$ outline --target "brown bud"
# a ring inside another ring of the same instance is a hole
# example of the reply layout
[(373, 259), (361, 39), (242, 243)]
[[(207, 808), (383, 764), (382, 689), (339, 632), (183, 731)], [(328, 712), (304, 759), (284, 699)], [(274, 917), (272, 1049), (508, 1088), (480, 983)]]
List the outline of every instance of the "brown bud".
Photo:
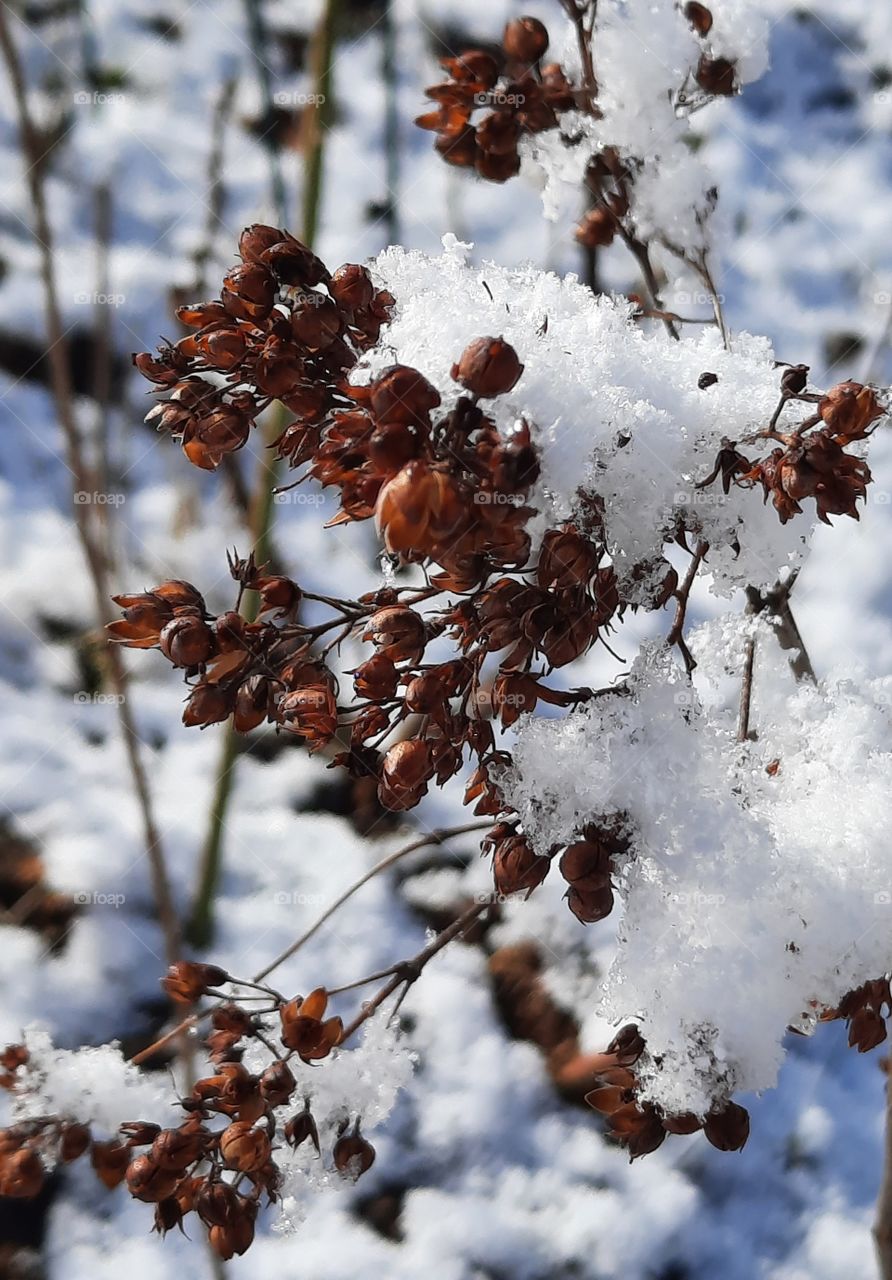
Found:
[(287, 233), (279, 229), (263, 224), (255, 223), (245, 228), (242, 232), (239, 239), (239, 253), (245, 261), (256, 262), (260, 260), (262, 254), (268, 249), (286, 239)]
[(167, 1171), (182, 1172), (206, 1151), (211, 1136), (208, 1131), (193, 1121), (187, 1121), (185, 1125), (177, 1129), (169, 1129), (161, 1131), (152, 1142), (151, 1157), (159, 1167)]
[(872, 389), (855, 382), (847, 381), (834, 386), (819, 403), (818, 410), (825, 424), (841, 444), (865, 438), (871, 424), (886, 412)]
[(242, 1172), (250, 1172), (261, 1168), (269, 1158), (271, 1149), (269, 1138), (265, 1130), (253, 1128), (251, 1122), (235, 1121), (224, 1130), (220, 1137), (219, 1147), (221, 1156), (227, 1165)]
[(309, 1138), (319, 1155), (321, 1151), (317, 1127), (308, 1106), (305, 1109), (287, 1121), (284, 1127), (284, 1133), (285, 1139), (292, 1147), (296, 1148)]
[(78, 1159), (89, 1147), (91, 1138), (89, 1127), (83, 1124), (74, 1122), (65, 1122), (60, 1129), (60, 1144), (59, 1153), (61, 1161), (68, 1163)]
[(706, 94), (717, 96), (732, 96), (736, 90), (736, 68), (734, 63), (724, 58), (713, 59), (704, 54), (699, 61), (696, 73), (696, 81)]
[(32, 1148), (25, 1147), (5, 1157), (0, 1166), (0, 1196), (25, 1199), (34, 1198), (44, 1186), (45, 1174), (39, 1156)]
[(355, 1181), (371, 1167), (375, 1159), (375, 1148), (360, 1134), (360, 1123), (357, 1119), (352, 1133), (344, 1133), (337, 1140), (333, 1149), (334, 1164), (339, 1173)]
[(520, 378), (524, 367), (519, 360), (515, 349), (502, 338), (484, 337), (475, 340), (465, 349), (458, 361), (452, 368), (452, 377), (474, 395), (486, 398), (496, 397), (511, 390)]
[(370, 618), (362, 639), (372, 641), (378, 651), (395, 663), (407, 660), (415, 663), (421, 659), (426, 643), (426, 632), (425, 625), (420, 615), (406, 605), (392, 605), (379, 610)]
[(613, 242), (617, 228), (617, 218), (609, 208), (599, 205), (586, 211), (575, 232), (575, 237), (578, 243), (588, 248), (607, 247)]
[(268, 316), (274, 303), (276, 287), (273, 275), (265, 266), (258, 262), (244, 262), (231, 269), (224, 278), (221, 299), (228, 313), (240, 319), (261, 320)]
[(428, 782), (434, 773), (428, 744), (420, 739), (401, 741), (390, 747), (383, 757), (380, 784), (378, 793), (381, 804), (393, 811), (401, 811), (414, 807), (426, 792)]
[(322, 351), (329, 347), (339, 335), (342, 327), (342, 319), (337, 303), (322, 293), (310, 292), (305, 294), (296, 302), (291, 315), (291, 328), (295, 339), (310, 351)]
[(195, 1195), (195, 1208), (199, 1216), (207, 1227), (223, 1226), (232, 1221), (238, 1212), (238, 1196), (231, 1185), (222, 1181), (204, 1182)]
[(296, 1083), (292, 1072), (284, 1061), (278, 1061), (270, 1065), (262, 1074), (260, 1078), (260, 1091), (267, 1102), (273, 1107), (277, 1107), (288, 1101), (295, 1089)]
[(127, 1144), (131, 1147), (151, 1144), (161, 1131), (160, 1126), (151, 1122), (136, 1121), (123, 1124), (119, 1127), (119, 1132), (127, 1140)]
[(709, 1142), (718, 1149), (724, 1151), (739, 1150), (744, 1146), (749, 1135), (749, 1115), (745, 1108), (729, 1101), (724, 1108), (710, 1112), (703, 1125), (704, 1131)]
[(287, 1047), (295, 1050), (304, 1061), (311, 1061), (326, 1057), (334, 1046), (339, 1043), (344, 1025), (339, 1017), (324, 1018), (328, 998), (324, 988), (317, 988), (304, 999), (298, 997), (281, 1007), (279, 1012), (282, 1025), (282, 1041)]
[(232, 701), (229, 695), (220, 688), (206, 684), (196, 687), (186, 702), (182, 720), (187, 727), (206, 726), (226, 720), (232, 712)]
[(366, 268), (356, 264), (345, 264), (335, 271), (329, 284), (330, 293), (340, 307), (349, 312), (366, 311), (374, 299), (374, 285)]
[(91, 1149), (91, 1163), (103, 1185), (111, 1191), (124, 1180), (131, 1153), (129, 1146), (116, 1140), (93, 1142)]
[(150, 1155), (141, 1155), (131, 1162), (126, 1172), (126, 1179), (129, 1191), (134, 1198), (147, 1202), (156, 1202), (170, 1197), (175, 1188), (180, 1176), (176, 1171), (162, 1169)]
[(549, 41), (548, 31), (541, 21), (529, 16), (524, 16), (507, 22), (503, 38), (503, 48), (508, 58), (514, 61), (531, 64), (541, 59), (548, 47)]
[(499, 841), (495, 849), (493, 866), (495, 886), (500, 894), (509, 895), (520, 892), (531, 893), (544, 879), (550, 868), (550, 859), (536, 854), (522, 835), (514, 835)]
[(383, 701), (393, 697), (397, 689), (398, 673), (392, 661), (382, 653), (376, 653), (354, 671), (354, 687), (358, 696), (376, 701)]
[(156, 1204), (153, 1230), (159, 1233), (162, 1237), (175, 1227), (182, 1229), (182, 1223), (184, 1212), (179, 1200), (173, 1196), (162, 1200)]
[(225, 1261), (236, 1255), (242, 1256), (253, 1242), (257, 1207), (256, 1201), (237, 1196), (234, 1210), (230, 1219), (226, 1224), (212, 1226), (209, 1232), (209, 1242), (214, 1252)]
[(194, 962), (178, 961), (169, 967), (167, 975), (161, 981), (162, 988), (176, 1001), (182, 1003), (192, 1003), (198, 999), (210, 988), (219, 987), (230, 980), (230, 975), (223, 969), (218, 966)]
[(561, 858), (559, 866), (562, 876), (579, 890), (585, 892), (598, 892), (610, 884), (610, 860), (609, 853), (601, 843), (586, 841), (579, 841), (568, 846)]
[(279, 281), (287, 285), (296, 286), (300, 285), (312, 287), (328, 280), (329, 274), (321, 260), (303, 243), (286, 232), (282, 241), (271, 246), (260, 255), (261, 262), (269, 266)]
[(180, 615), (173, 618), (164, 626), (159, 635), (159, 649), (176, 667), (191, 667), (204, 663), (210, 655), (213, 644), (213, 634), (205, 622), (197, 616)]
[(713, 17), (711, 11), (704, 5), (694, 0), (689, 0), (684, 9), (685, 15), (699, 36), (704, 37), (709, 34), (713, 24)]
[(370, 388), (370, 403), (373, 414), (380, 420), (410, 422), (426, 418), (430, 411), (440, 404), (440, 394), (417, 369), (398, 364), (389, 367), (375, 379)]

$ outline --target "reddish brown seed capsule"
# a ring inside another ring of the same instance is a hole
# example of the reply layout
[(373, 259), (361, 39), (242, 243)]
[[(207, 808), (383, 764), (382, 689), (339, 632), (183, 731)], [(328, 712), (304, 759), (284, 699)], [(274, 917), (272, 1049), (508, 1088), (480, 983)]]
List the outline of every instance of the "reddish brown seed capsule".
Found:
[(357, 1120), (352, 1133), (342, 1135), (335, 1144), (333, 1151), (334, 1164), (339, 1173), (355, 1181), (371, 1167), (375, 1159), (375, 1149), (360, 1133), (359, 1121)]
[(169, 967), (167, 975), (160, 981), (163, 988), (175, 1001), (183, 1003), (192, 1003), (198, 999), (210, 988), (217, 988), (229, 981), (229, 976), (226, 971), (218, 966), (194, 962), (179, 961)]
[(704, 5), (694, 0), (689, 0), (684, 9), (685, 15), (699, 36), (704, 37), (709, 34), (713, 24), (713, 17), (711, 11)]
[(514, 61), (531, 64), (541, 59), (548, 47), (549, 41), (548, 31), (541, 21), (528, 16), (510, 20), (506, 26), (503, 38), (503, 48), (508, 58)]
[(452, 369), (452, 377), (473, 394), (485, 398), (495, 397), (505, 393), (514, 387), (522, 374), (524, 366), (519, 360), (513, 347), (502, 338), (484, 337), (476, 340), (468, 346)]
[(181, 615), (170, 620), (162, 629), (159, 636), (159, 649), (177, 667), (192, 667), (204, 663), (210, 655), (213, 645), (213, 634), (205, 622), (197, 616), (185, 616)]
[(141, 1155), (131, 1162), (126, 1173), (126, 1179), (129, 1191), (134, 1198), (148, 1202), (157, 1202), (172, 1195), (180, 1176), (176, 1171), (162, 1169), (149, 1155)]
[(43, 1187), (45, 1176), (44, 1170), (39, 1157), (33, 1149), (25, 1147), (5, 1157), (0, 1165), (0, 1196), (21, 1199), (29, 1199), (37, 1195)]
[(220, 1138), (219, 1148), (221, 1156), (227, 1165), (242, 1172), (252, 1172), (262, 1167), (269, 1158), (271, 1148), (269, 1138), (265, 1130), (253, 1128), (251, 1122), (237, 1121), (224, 1130)]
[(60, 1129), (60, 1144), (59, 1151), (60, 1159), (66, 1163), (76, 1160), (87, 1150), (90, 1144), (90, 1131), (87, 1125), (73, 1122), (69, 1122), (62, 1125)]

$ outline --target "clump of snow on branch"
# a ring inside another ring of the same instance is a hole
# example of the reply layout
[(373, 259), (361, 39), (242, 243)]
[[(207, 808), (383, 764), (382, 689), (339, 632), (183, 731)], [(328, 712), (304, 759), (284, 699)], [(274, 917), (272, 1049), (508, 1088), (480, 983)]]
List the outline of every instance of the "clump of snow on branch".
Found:
[[(610, 147), (631, 164), (635, 177), (632, 216), (640, 238), (663, 237), (687, 250), (705, 249), (704, 222), (712, 208), (714, 179), (691, 147), (691, 118), (715, 101), (697, 85), (696, 73), (701, 57), (724, 59), (734, 65), (736, 83), (740, 87), (762, 76), (767, 68), (769, 23), (749, 0), (735, 0), (712, 8), (713, 23), (707, 37), (699, 37), (684, 13), (684, 5), (656, 5), (650, 0), (607, 0), (599, 5), (593, 40), (596, 104), (595, 116), (575, 110), (561, 114), (559, 128), (522, 139), (521, 149), (525, 175), (539, 179), (546, 218), (554, 219), (578, 207), (579, 193), (589, 160)], [(582, 72), (574, 34), (568, 23), (554, 49), (567, 72), (579, 81)]]
[[(845, 992), (887, 971), (892, 863), (887, 844), (876, 836), (890, 825), (890, 710), (892, 681), (781, 686), (758, 690), (758, 737), (745, 744), (737, 741), (736, 706), (728, 694), (740, 688), (746, 633), (727, 621), (704, 625), (692, 637), (702, 691), (696, 693), (664, 645), (647, 645), (631, 669), (627, 692), (603, 696), (559, 722), (525, 718), (519, 729), (513, 768), (504, 780), (509, 802), (516, 806), (535, 846), (542, 849), (567, 840), (597, 814), (620, 812), (627, 816), (632, 846), (617, 879), (623, 910), (617, 949), (597, 1016), (639, 1022), (649, 1050), (639, 1069), (643, 1095), (671, 1112), (691, 1110), (703, 1115), (717, 1098), (774, 1086), (783, 1057), (782, 1040), (788, 1024), (808, 1031), (823, 1008), (833, 1007)], [(762, 647), (777, 646), (766, 623), (749, 625)]]
[(127, 1061), (118, 1045), (113, 1043), (70, 1050), (55, 1047), (46, 1031), (36, 1024), (25, 1028), (23, 1041), (29, 1055), (27, 1064), (20, 1071), (13, 1106), (16, 1121), (53, 1115), (72, 1119), (95, 1126), (98, 1135), (115, 1133), (122, 1123), (136, 1119), (162, 1124), (170, 1123), (173, 1110), (168, 1078), (148, 1075)]
[[(767, 425), (778, 398), (778, 374), (769, 342), (743, 334), (734, 338), (731, 352), (723, 349), (718, 333), (711, 327), (680, 343), (655, 326), (647, 331), (633, 321), (631, 306), (623, 300), (594, 295), (574, 280), (530, 268), (511, 270), (488, 263), (479, 268), (468, 264), (465, 246), (446, 236), (446, 252), (437, 258), (396, 248), (387, 249), (373, 264), (374, 274), (396, 298), (395, 315), (381, 346), (368, 356), (357, 377), (367, 377), (395, 361), (416, 367), (440, 389), (461, 390), (450, 378), (451, 366), (472, 338), (501, 334), (515, 347), (526, 368), (514, 390), (487, 407), (507, 434), (522, 417), (531, 423), (541, 456), (542, 476), (534, 503), (553, 524), (574, 515), (581, 489), (603, 501), (607, 545), (620, 578), (656, 560), (679, 520), (710, 541), (714, 591), (722, 595), (748, 583), (771, 585), (782, 568), (796, 564), (810, 526), (806, 516), (784, 528), (755, 493), (735, 486), (726, 498), (717, 488), (700, 491), (694, 485), (711, 471), (724, 436), (739, 440)], [(702, 391), (697, 380), (705, 369), (717, 374), (718, 382)]]

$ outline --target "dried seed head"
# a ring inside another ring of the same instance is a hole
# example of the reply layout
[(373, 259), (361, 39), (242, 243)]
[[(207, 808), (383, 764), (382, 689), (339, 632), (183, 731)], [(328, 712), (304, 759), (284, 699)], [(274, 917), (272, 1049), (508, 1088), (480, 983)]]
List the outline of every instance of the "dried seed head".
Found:
[(167, 975), (161, 981), (162, 988), (176, 1001), (182, 1003), (192, 1003), (199, 999), (209, 988), (217, 988), (230, 981), (230, 975), (223, 969), (218, 966), (194, 962), (179, 961), (169, 967)]
[(260, 1169), (269, 1159), (271, 1147), (269, 1138), (265, 1130), (251, 1127), (253, 1123), (239, 1120), (234, 1122), (225, 1129), (220, 1137), (219, 1146), (220, 1154), (226, 1165), (241, 1172), (250, 1172)]
[(540, 60), (547, 50), (549, 42), (548, 31), (542, 22), (533, 17), (525, 16), (509, 21), (506, 26), (503, 38), (503, 47), (508, 58), (514, 61), (531, 64)]
[(496, 397), (509, 391), (515, 386), (524, 369), (513, 347), (502, 338), (483, 337), (475, 340), (465, 349), (458, 361), (453, 367), (451, 376), (474, 395), (484, 398)]
[(24, 1147), (3, 1158), (0, 1164), (0, 1195), (17, 1199), (30, 1199), (37, 1195), (42, 1188), (45, 1180), (44, 1168), (36, 1151), (29, 1147)]
[(360, 1134), (360, 1123), (357, 1119), (352, 1133), (342, 1134), (337, 1140), (333, 1149), (333, 1158), (335, 1166), (339, 1173), (355, 1181), (371, 1167), (375, 1159), (375, 1148)]
[(689, 0), (684, 9), (685, 15), (699, 36), (704, 37), (709, 34), (713, 24), (713, 17), (711, 11), (704, 5), (694, 0)]
[(162, 1169), (150, 1155), (142, 1155), (135, 1158), (127, 1168), (126, 1179), (129, 1191), (134, 1198), (148, 1202), (157, 1202), (171, 1196), (181, 1175), (176, 1171)]

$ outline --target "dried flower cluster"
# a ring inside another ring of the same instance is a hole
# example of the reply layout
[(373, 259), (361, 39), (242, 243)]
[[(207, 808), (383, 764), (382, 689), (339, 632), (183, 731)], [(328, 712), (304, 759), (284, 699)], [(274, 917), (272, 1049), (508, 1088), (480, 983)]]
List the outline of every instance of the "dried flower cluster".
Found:
[(309, 249), (284, 230), (256, 224), (243, 231), (239, 244), (242, 261), (225, 275), (219, 300), (179, 308), (176, 315), (195, 333), (161, 349), (156, 357), (144, 352), (133, 359), (140, 372), (169, 396), (153, 408), (146, 419), (180, 439), (188, 459), (201, 469), (215, 470), (226, 455), (243, 447), (258, 416), (273, 400), (279, 400), (306, 424), (321, 422), (335, 402), (335, 389), (356, 362), (360, 350), (376, 341), (391, 301), (386, 293), (375, 290), (366, 269), (350, 263), (331, 274)]
[[(509, 21), (504, 31), (501, 60), (480, 47), (440, 60), (449, 78), (428, 88), (427, 96), (437, 103), (437, 108), (418, 117), (415, 124), (436, 134), (435, 149), (448, 164), (474, 169), (481, 178), (502, 183), (521, 171), (520, 139), (554, 130), (569, 147), (578, 142), (577, 114), (601, 118), (592, 52), (596, 6), (565, 0), (563, 6), (577, 30), (581, 67), (573, 81), (559, 62), (542, 63), (551, 41), (546, 26), (534, 17), (521, 17)], [(640, 254), (641, 247), (630, 212), (639, 157), (621, 154), (613, 147), (603, 145), (592, 158), (585, 177), (589, 205), (575, 232), (579, 243), (590, 249), (609, 246), (618, 233)], [(683, 11), (700, 44), (699, 60), (676, 90), (674, 109), (680, 116), (702, 105), (705, 98), (734, 95), (738, 88), (735, 62), (712, 53), (708, 42), (714, 19), (710, 10), (700, 3), (688, 3)], [(565, 132), (561, 130), (561, 115), (568, 114)]]
[[(268, 987), (255, 987), (261, 994), (254, 1007), (230, 998), (218, 989), (227, 985), (246, 986), (215, 965), (181, 962), (173, 966), (162, 984), (174, 1001), (189, 1007), (208, 994), (216, 998), (205, 1043), (215, 1071), (197, 1082), (179, 1104), (185, 1117), (173, 1128), (137, 1119), (121, 1124), (118, 1136), (109, 1140), (94, 1139), (90, 1126), (66, 1115), (22, 1121), (0, 1132), (0, 1195), (28, 1199), (40, 1193), (52, 1169), (87, 1154), (97, 1177), (108, 1190), (124, 1184), (132, 1197), (155, 1206), (155, 1229), (164, 1235), (174, 1227), (185, 1230), (186, 1219), (193, 1213), (206, 1229), (211, 1248), (223, 1260), (245, 1253), (252, 1242), (260, 1202), (276, 1203), (282, 1178), (276, 1152), (311, 1144), (321, 1158), (319, 1130), (308, 1100), (300, 1095), (298, 1063), (311, 1064), (327, 1056), (343, 1035), (341, 1018), (324, 1018), (328, 998), (324, 989), (287, 1001)], [(362, 1134), (359, 1117), (342, 1116), (329, 1157), (333, 1171), (353, 1181), (371, 1168), (376, 1151)], [(19, 1071), (28, 1065), (28, 1050), (18, 1045), (8, 1047), (0, 1057), (6, 1088), (16, 1088)], [(250, 1072), (240, 1060), (251, 1040), (267, 1050), (269, 1063), (261, 1072)], [(271, 1039), (277, 1033), (285, 1052), (278, 1050)]]
[(427, 96), (438, 104), (436, 109), (416, 118), (419, 127), (436, 132), (435, 149), (450, 165), (474, 169), (482, 178), (501, 183), (520, 172), (519, 141), (524, 134), (535, 134), (557, 127), (558, 113), (576, 107), (577, 97), (558, 63), (540, 64), (550, 42), (546, 27), (535, 18), (523, 17), (508, 22), (502, 42), (503, 62), (481, 48), (469, 50), (458, 57), (446, 57), (441, 63), (450, 78), (427, 89)]
[[(844, 515), (858, 519), (857, 501), (864, 498), (872, 475), (866, 461), (845, 451), (849, 444), (867, 439), (885, 412), (872, 389), (851, 381), (836, 384), (824, 397), (805, 392), (808, 369), (801, 365), (789, 368), (782, 377), (782, 397), (771, 427), (756, 438), (778, 441), (783, 447), (774, 448), (766, 458), (753, 462), (739, 453), (735, 442), (726, 441), (712, 473), (698, 487), (706, 487), (720, 476), (726, 494), (733, 480), (742, 484), (761, 484), (766, 501), (770, 495), (782, 523), (802, 512), (801, 501), (813, 497), (819, 519), (829, 525), (829, 515)], [(789, 433), (779, 432), (775, 426), (787, 402), (798, 400), (817, 403), (817, 411)]]

